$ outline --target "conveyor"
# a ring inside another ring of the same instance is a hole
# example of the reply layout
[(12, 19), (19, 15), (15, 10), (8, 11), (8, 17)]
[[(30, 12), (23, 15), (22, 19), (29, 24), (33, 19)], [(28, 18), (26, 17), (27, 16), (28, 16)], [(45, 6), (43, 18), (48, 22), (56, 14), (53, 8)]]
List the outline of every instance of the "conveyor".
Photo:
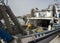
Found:
[[(4, 0), (2, 0), (1, 1), (2, 4), (0, 6), (0, 20), (3, 19), (5, 23), (5, 25), (10, 34), (18, 34), (19, 33), (24, 34), (25, 32), (21, 27), (21, 26), (16, 17), (9, 6), (5, 5)], [(14, 33), (14, 29), (11, 27), (13, 27), (10, 22), (9, 19), (10, 17), (10, 19), (14, 24), (15, 28), (16, 26), (17, 32), (15, 31)], [(3, 1), (3, 4), (2, 2)]]

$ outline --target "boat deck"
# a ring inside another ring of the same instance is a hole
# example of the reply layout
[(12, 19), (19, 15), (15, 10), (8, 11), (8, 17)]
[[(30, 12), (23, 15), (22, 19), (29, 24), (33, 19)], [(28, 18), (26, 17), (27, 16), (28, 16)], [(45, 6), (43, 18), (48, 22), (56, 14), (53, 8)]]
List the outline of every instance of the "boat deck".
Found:
[(57, 37), (53, 39), (50, 43), (60, 43), (60, 37), (56, 36)]

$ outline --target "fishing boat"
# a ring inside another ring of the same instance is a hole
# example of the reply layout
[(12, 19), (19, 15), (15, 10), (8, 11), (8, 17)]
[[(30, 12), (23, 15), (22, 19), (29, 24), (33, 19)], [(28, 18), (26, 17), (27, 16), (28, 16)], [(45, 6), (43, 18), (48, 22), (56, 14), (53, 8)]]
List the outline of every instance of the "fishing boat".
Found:
[[(27, 37), (24, 38), (22, 39), (22, 43), (28, 43), (29, 41), (30, 43), (35, 43), (35, 42), (32, 41), (32, 40), (35, 40), (35, 41), (38, 40), (38, 39), (47, 35), (45, 33), (50, 34), (51, 31), (56, 30), (57, 25), (59, 25), (59, 23), (60, 23), (59, 18), (60, 18), (60, 9), (58, 8), (58, 4), (56, 3), (50, 6), (48, 6), (48, 8), (47, 9), (42, 9), (42, 10), (40, 10), (37, 8), (31, 10), (31, 15), (30, 16), (27, 16), (27, 21), (26, 21), (26, 25), (32, 26), (30, 26), (35, 28), (31, 28), (29, 29), (28, 27), (26, 31), (27, 31)], [(36, 43), (46, 43), (50, 41), (47, 39), (45, 41), (36, 42)], [(50, 38), (53, 39), (55, 36), (50, 36), (53, 37), (53, 38)], [(51, 7), (51, 10), (50, 7)], [(31, 33), (32, 30), (32, 33)], [(28, 40), (26, 41), (26, 40)], [(48, 40), (48, 41), (47, 40)], [(30, 41), (31, 41), (31, 42)]]

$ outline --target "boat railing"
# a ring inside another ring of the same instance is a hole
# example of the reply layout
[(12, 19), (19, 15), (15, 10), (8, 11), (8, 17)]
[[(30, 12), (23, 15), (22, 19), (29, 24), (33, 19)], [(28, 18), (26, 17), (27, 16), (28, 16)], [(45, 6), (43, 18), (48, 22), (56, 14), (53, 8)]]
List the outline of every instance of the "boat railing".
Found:
[[(48, 42), (50, 41), (59, 34), (58, 31), (59, 33), (60, 29), (55, 29), (57, 30), (52, 30), (51, 32), (47, 32), (49, 33), (45, 35), (46, 36), (41, 37), (29, 42), (27, 43), (37, 43)], [(44, 42), (44, 40), (45, 40), (45, 41)]]
[[(59, 29), (54, 29), (56, 30), (47, 31), (49, 30), (42, 32), (38, 33), (42, 36), (39, 37), (44, 36), (51, 33), (52, 32), (56, 31), (57, 30)], [(22, 37), (22, 38), (31, 37), (39, 34), (37, 33), (32, 33), (34, 34), (30, 34)]]

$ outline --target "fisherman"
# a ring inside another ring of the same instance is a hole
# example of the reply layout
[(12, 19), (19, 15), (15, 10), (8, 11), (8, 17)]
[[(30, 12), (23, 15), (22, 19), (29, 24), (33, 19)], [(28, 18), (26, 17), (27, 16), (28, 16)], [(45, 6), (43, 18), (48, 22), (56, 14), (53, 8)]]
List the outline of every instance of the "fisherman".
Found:
[(27, 34), (31, 34), (32, 32), (33, 27), (32, 29), (33, 25), (30, 23), (27, 24), (27, 27), (26, 31), (27, 29)]
[(35, 14), (34, 10), (35, 11), (34, 7), (31, 11), (32, 18), (33, 17), (35, 17), (34, 12)]
[(40, 13), (38, 8), (35, 8), (35, 9), (34, 13), (35, 17), (40, 17)]

